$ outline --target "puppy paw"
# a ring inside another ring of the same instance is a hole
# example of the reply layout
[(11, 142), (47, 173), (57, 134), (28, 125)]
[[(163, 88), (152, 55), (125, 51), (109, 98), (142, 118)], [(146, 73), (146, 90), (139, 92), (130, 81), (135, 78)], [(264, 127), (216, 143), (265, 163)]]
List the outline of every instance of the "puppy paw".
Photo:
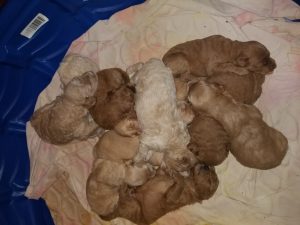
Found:
[(129, 166), (126, 168), (125, 177), (125, 183), (131, 186), (139, 186), (143, 184), (152, 176), (153, 173), (154, 172), (149, 169), (148, 165), (145, 164), (140, 166), (135, 165)]
[(138, 121), (135, 119), (122, 119), (114, 128), (114, 130), (119, 134), (123, 136), (131, 137), (140, 135), (141, 134), (141, 130), (139, 126)]

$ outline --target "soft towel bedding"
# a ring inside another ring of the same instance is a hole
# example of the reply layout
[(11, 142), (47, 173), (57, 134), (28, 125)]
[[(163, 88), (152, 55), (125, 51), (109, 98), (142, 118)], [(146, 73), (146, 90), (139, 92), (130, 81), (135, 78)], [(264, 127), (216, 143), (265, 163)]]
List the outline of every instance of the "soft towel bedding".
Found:
[[(298, 225), (300, 220), (300, 132), (300, 24), (287, 22), (286, 16), (291, 19), (300, 17), (300, 7), (288, 0), (243, 1), (231, 0), (208, 0), (202, 1), (182, 0), (151, 0), (141, 5), (129, 8), (114, 15), (107, 21), (100, 21), (71, 45), (68, 53), (77, 53), (90, 58), (102, 68), (119, 67), (125, 70), (129, 65), (155, 57), (161, 57), (170, 47), (182, 42), (215, 34), (220, 34), (232, 39), (243, 41), (254, 40), (261, 42), (270, 50), (272, 57), (277, 61), (277, 67), (272, 75), (268, 76), (263, 86), (263, 93), (256, 104), (262, 112), (266, 122), (282, 132), (289, 139), (289, 150), (281, 166), (271, 170), (263, 171), (242, 167), (231, 154), (216, 170), (220, 180), (219, 188), (214, 196), (203, 203), (185, 207), (169, 214), (158, 220), (157, 224), (185, 225), (189, 224), (206, 225), (262, 225)], [(57, 224), (131, 224), (123, 219), (116, 219), (110, 223), (102, 221), (91, 211), (86, 199), (85, 184), (92, 167), (93, 158), (92, 149), (97, 139), (60, 146), (52, 145), (42, 142), (28, 122), (27, 127), (27, 138), (31, 163), (30, 184), (25, 195), (30, 198), (38, 198), (43, 196), (46, 200)], [(51, 83), (40, 95), (36, 107), (37, 108), (53, 100), (61, 92), (59, 76), (56, 72)], [(82, 215), (81, 219), (76, 216), (79, 211)], [(69, 210), (70, 205), (74, 206), (73, 210)], [(73, 218), (78, 218), (75, 223)]]

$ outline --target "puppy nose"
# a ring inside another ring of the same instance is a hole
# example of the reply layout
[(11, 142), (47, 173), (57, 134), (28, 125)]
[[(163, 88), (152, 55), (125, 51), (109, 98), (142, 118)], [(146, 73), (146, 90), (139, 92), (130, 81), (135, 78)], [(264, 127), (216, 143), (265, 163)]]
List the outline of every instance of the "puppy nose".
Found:
[(276, 63), (274, 59), (270, 58), (269, 62), (268, 66), (269, 64), (268, 68), (269, 66), (269, 69), (274, 70), (276, 67)]

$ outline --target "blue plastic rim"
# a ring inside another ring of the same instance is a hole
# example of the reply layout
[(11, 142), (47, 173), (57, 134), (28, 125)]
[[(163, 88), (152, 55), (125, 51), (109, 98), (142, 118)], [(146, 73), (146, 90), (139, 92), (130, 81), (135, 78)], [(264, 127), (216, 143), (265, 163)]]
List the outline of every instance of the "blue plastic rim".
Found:
[[(24, 197), (24, 193), (29, 183), (30, 166), (26, 138), (26, 124), (33, 112), (37, 97), (50, 81), (71, 43), (99, 20), (107, 19), (116, 12), (130, 6), (144, 2), (144, 0), (29, 0), (0, 0), (0, 225), (52, 225), (53, 221), (44, 200), (30, 200)], [(44, 16), (48, 21), (39, 27), (36, 22), (30, 23), (38, 14)], [(21, 34), (28, 25), (30, 29), (36, 29), (32, 37), (27, 37)]]

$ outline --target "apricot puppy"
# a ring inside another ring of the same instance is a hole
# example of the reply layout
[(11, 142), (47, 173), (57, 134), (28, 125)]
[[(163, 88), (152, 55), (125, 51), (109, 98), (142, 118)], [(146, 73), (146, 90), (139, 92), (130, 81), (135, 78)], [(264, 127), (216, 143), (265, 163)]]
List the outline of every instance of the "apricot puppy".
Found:
[(276, 67), (275, 61), (270, 57), (270, 53), (264, 45), (256, 41), (246, 41), (248, 42), (233, 41), (220, 35), (213, 35), (202, 39), (198, 39), (179, 44), (173, 47), (165, 53), (162, 60), (165, 63), (167, 67), (171, 68), (174, 77), (177, 77), (187, 81), (192, 80), (196, 77), (203, 76), (210, 76), (215, 73), (222, 72), (233, 72), (240, 75), (244, 75), (250, 73), (257, 73), (263, 75), (271, 73)]
[(142, 186), (137, 188), (135, 195), (141, 206), (145, 224), (151, 224), (164, 215), (169, 212), (177, 209), (183, 206), (193, 204), (210, 198), (214, 194), (217, 189), (219, 181), (213, 167), (202, 166), (198, 164), (192, 169), (192, 173), (187, 178), (179, 176), (175, 178), (165, 175), (157, 175)]
[(258, 99), (262, 92), (262, 85), (265, 79), (265, 76), (261, 76), (260, 74), (256, 73), (250, 73), (243, 76), (230, 72), (223, 72), (221, 73), (211, 75), (213, 76), (208, 77), (206, 81), (210, 83), (215, 83), (223, 86), (224, 88), (236, 101), (247, 104), (252, 104)]
[(263, 121), (261, 112), (254, 106), (235, 102), (230, 95), (225, 92), (216, 85), (201, 81), (191, 86), (188, 99), (196, 110), (201, 110), (206, 112), (218, 121), (222, 125), (229, 136), (231, 145), (230, 151), (241, 164), (248, 167), (260, 169), (270, 169), (280, 165), (281, 162), (286, 154), (288, 147), (288, 143), (286, 137), (280, 132), (269, 126)]

